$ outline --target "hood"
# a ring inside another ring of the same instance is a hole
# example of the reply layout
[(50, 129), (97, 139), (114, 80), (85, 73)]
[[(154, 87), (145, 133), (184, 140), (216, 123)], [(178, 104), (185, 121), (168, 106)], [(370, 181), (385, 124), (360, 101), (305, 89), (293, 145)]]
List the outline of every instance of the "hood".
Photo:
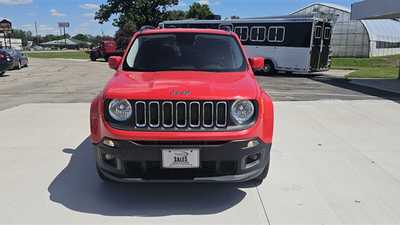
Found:
[(255, 77), (248, 72), (226, 72), (222, 73), (208, 72), (177, 71), (159, 72), (129, 72), (121, 71), (116, 73), (114, 77), (109, 81), (104, 91), (105, 97), (113, 99), (118, 98), (140, 100), (229, 100), (242, 98), (245, 99), (256, 99), (259, 89)]

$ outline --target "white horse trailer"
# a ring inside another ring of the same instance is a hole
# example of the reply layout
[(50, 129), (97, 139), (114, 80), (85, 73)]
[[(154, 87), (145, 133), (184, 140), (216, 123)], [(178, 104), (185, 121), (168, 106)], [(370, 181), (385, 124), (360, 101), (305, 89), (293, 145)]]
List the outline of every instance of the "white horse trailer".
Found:
[(238, 35), (246, 49), (249, 57), (260, 56), (265, 58), (265, 72), (281, 71), (285, 72), (306, 73), (325, 71), (329, 70), (330, 66), (330, 49), (332, 25), (328, 20), (316, 17), (272, 17), (248, 19), (226, 20), (190, 20), (168, 21), (160, 23), (160, 28), (202, 28), (221, 29), (233, 31)]

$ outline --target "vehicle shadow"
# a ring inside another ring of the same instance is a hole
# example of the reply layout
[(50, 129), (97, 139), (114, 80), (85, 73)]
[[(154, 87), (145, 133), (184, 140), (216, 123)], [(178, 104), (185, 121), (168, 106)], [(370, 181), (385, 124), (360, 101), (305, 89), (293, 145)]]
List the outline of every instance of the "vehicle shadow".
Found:
[(72, 210), (85, 213), (96, 214), (110, 216), (139, 216), (146, 217), (176, 215), (192, 215), (215, 214), (226, 210), (234, 206), (243, 200), (247, 196), (245, 192), (232, 185), (202, 184), (129, 184), (107, 183), (102, 182), (96, 173), (94, 155), (89, 137), (87, 138), (75, 149), (64, 149), (63, 152), (72, 156), (69, 163), (63, 171), (57, 175), (48, 188), (50, 195), (50, 200), (60, 204)]
[[(395, 92), (385, 90), (358, 84), (351, 82), (351, 81), (355, 79), (337, 78), (329, 78), (325, 76), (318, 76), (309, 78), (317, 82), (345, 89), (360, 93), (371, 96), (393, 101), (393, 102), (400, 103), (400, 94)], [(376, 82), (382, 81), (389, 82), (396, 82), (396, 80), (384, 79), (370, 79)], [(365, 81), (369, 79), (363, 79)], [(399, 89), (400, 91), (400, 86)]]

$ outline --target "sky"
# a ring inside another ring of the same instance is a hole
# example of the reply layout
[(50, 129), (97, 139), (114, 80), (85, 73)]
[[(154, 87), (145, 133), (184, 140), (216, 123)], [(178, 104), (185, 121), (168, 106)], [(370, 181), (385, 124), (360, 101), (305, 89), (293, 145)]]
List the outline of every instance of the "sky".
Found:
[[(0, 18), (4, 17), (12, 21), (14, 28), (33, 31), (33, 34), (36, 21), (39, 35), (52, 34), (59, 34), (58, 22), (68, 21), (72, 26), (66, 31), (72, 35), (82, 33), (96, 35), (100, 34), (113, 35), (118, 28), (113, 27), (111, 22), (106, 23), (101, 25), (94, 20), (94, 14), (101, 4), (105, 4), (106, 0), (0, 0)], [(243, 17), (274, 16), (285, 15), (316, 1), (308, 0), (180, 0), (179, 5), (172, 8), (186, 10), (194, 2), (198, 2), (204, 4), (208, 4), (214, 13), (220, 15), (224, 18), (233, 15)], [(339, 4), (350, 8), (351, 4), (360, 0), (326, 0), (325, 2)]]

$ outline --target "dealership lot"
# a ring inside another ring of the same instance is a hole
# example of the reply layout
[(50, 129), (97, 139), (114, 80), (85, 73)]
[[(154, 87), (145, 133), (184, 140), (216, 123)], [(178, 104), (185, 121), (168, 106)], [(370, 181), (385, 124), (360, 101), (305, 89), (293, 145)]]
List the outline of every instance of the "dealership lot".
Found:
[(30, 68), (19, 71), (10, 71), (8, 76), (0, 78), (0, 103), (1, 139), (0, 176), (1, 181), (0, 196), (1, 224), (211, 224), (400, 224), (400, 155), (398, 144), (400, 120), (400, 96), (394, 93), (364, 86), (334, 77), (318, 76), (313, 77), (305, 76), (294, 77), (281, 75), (257, 78), (276, 102), (276, 130), (269, 177), (262, 185), (256, 188), (249, 184), (237, 186), (228, 185), (196, 184), (128, 185), (120, 184), (106, 185), (96, 176), (91, 145), (88, 139), (89, 127), (89, 102), (101, 89), (112, 73), (103, 62), (90, 63), (77, 60), (44, 60), (32, 59)]

